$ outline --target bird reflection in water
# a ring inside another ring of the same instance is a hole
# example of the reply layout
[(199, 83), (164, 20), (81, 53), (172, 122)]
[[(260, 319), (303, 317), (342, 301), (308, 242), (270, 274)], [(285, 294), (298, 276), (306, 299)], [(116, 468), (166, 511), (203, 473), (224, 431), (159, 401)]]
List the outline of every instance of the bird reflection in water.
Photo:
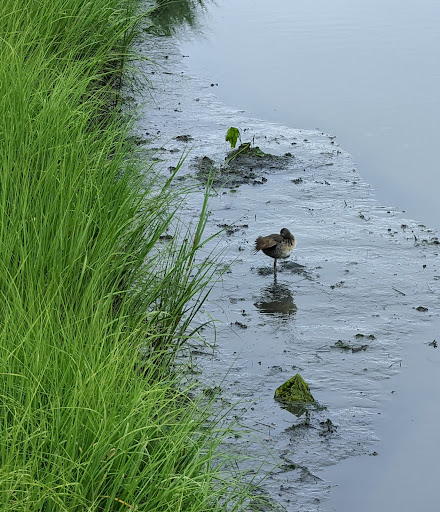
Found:
[(275, 275), (273, 284), (270, 285), (262, 289), (261, 296), (259, 300), (255, 304), (261, 313), (276, 316), (289, 316), (295, 314), (297, 310), (292, 294), (287, 286), (283, 284), (278, 284)]

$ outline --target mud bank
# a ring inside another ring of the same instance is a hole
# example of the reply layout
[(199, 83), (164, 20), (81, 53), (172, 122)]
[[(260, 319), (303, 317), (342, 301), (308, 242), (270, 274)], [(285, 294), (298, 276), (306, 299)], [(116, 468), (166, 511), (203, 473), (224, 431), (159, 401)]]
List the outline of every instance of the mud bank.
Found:
[[(361, 179), (349, 154), (339, 147), (335, 136), (315, 131), (297, 130), (247, 117), (245, 113), (228, 109), (217, 101), (213, 93), (216, 85), (187, 75), (184, 57), (173, 39), (148, 37), (142, 44), (143, 52), (155, 62), (142, 65), (152, 85), (151, 96), (137, 100), (148, 104), (139, 122), (137, 136), (146, 139), (155, 156), (164, 160), (164, 174), (171, 162), (183, 161), (179, 176), (182, 181), (197, 185), (199, 177), (213, 166), (221, 171), (230, 150), (224, 136), (230, 125), (240, 127), (243, 140), (252, 140), (263, 152), (281, 159), (282, 165), (255, 165), (251, 162), (217, 181), (211, 199), (208, 235), (226, 226), (225, 232), (216, 240), (229, 270), (213, 290), (205, 311), (216, 320), (215, 330), (203, 332), (210, 343), (216, 344), (214, 354), (199, 352), (192, 354), (204, 372), (202, 379), (207, 388), (218, 390), (218, 401), (237, 404), (237, 417), (243, 428), (242, 436), (229, 439), (235, 453), (256, 457), (262, 464), (247, 460), (241, 466), (252, 471), (272, 471), (261, 487), (274, 498), (274, 509), (322, 511), (336, 482), (324, 478), (325, 469), (355, 455), (380, 459), (378, 434), (386, 411), (392, 408), (396, 395), (395, 375), (406, 371), (409, 350), (432, 354), (435, 347), (427, 345), (438, 336), (440, 273), (438, 262), (439, 245), (436, 233), (404, 217), (404, 213), (378, 203), (370, 186)], [(252, 251), (255, 237), (279, 231), (284, 226), (291, 230), (299, 242), (290, 261), (280, 264), (276, 280), (273, 275), (272, 260)], [(306, 414), (294, 415), (273, 399), (275, 389), (298, 372), (306, 380), (318, 405), (309, 406)], [(196, 218), (203, 192), (189, 196), (185, 214), (187, 223)]]

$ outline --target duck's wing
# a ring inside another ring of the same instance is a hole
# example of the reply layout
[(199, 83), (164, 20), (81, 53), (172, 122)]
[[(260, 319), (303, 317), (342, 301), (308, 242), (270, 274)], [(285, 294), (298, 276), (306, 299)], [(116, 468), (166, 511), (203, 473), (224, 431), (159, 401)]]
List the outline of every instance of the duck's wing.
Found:
[(284, 240), (282, 236), (279, 234), (270, 234), (272, 235), (262, 237), (262, 236), (258, 237), (255, 242), (255, 251), (272, 248), (273, 247), (280, 243)]

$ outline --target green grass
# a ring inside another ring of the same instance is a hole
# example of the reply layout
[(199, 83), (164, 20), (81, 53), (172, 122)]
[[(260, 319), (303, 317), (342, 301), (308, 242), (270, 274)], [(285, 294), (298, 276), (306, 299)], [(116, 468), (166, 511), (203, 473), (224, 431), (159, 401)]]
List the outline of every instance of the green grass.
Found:
[[(196, 256), (203, 243), (203, 230), (206, 220), (206, 199), (197, 225), (186, 233), (176, 232), (173, 242), (161, 242), (160, 235), (174, 227), (180, 198), (171, 191), (170, 182), (161, 185), (152, 168), (145, 176), (134, 159), (129, 141), (130, 124), (119, 108), (119, 88), (124, 65), (130, 59), (129, 46), (138, 29), (137, 3), (126, 0), (2, 0), (0, 7), (0, 500), (1, 511), (113, 511), (122, 510), (207, 512), (234, 508), (243, 496), (233, 499), (234, 487), (222, 481), (221, 468), (211, 463), (222, 434), (210, 412), (179, 389), (178, 378), (172, 370), (177, 351), (198, 329), (191, 323), (209, 291), (214, 266)], [(145, 353), (140, 361), (139, 348)]]

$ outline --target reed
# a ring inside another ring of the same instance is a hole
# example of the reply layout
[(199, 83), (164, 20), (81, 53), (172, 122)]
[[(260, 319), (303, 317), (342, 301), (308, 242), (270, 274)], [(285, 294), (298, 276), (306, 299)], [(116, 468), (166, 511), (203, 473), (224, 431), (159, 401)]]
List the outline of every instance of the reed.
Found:
[(121, 112), (118, 86), (139, 24), (136, 2), (121, 0), (2, 0), (0, 10), (0, 493), (1, 510), (8, 511), (202, 511), (233, 510), (245, 498), (222, 478), (221, 464), (212, 460), (224, 434), (210, 408), (201, 405), (180, 388), (178, 377), (172, 370), (176, 353), (197, 329), (191, 324), (206, 295), (212, 278), (213, 264), (198, 257), (206, 218), (206, 199), (197, 227), (165, 243), (159, 237), (168, 230), (176, 230), (177, 198), (168, 181), (162, 184), (152, 168), (144, 174), (131, 156), (130, 119)]

